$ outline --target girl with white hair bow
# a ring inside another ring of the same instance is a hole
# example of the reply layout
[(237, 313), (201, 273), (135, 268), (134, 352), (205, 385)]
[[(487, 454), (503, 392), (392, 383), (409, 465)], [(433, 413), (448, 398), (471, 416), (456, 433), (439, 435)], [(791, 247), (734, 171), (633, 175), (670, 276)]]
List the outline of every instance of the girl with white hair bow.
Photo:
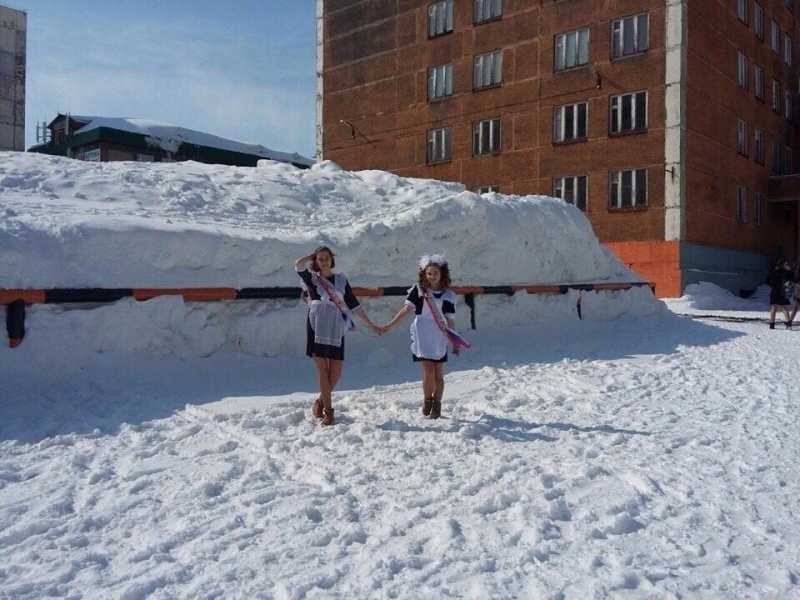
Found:
[(452, 343), (453, 354), (458, 356), (461, 346), (469, 347), (468, 343), (454, 332), (454, 323), (457, 295), (449, 288), (451, 284), (449, 266), (443, 254), (435, 254), (422, 256), (419, 263), (418, 282), (408, 290), (408, 294), (404, 304), (392, 320), (381, 328), (384, 332), (388, 331), (413, 310), (416, 317), (410, 327), (412, 360), (420, 363), (422, 374), (423, 404), (421, 414), (432, 419), (438, 419), (441, 415), (441, 405), (444, 388), (443, 366), (447, 359), (448, 343)]

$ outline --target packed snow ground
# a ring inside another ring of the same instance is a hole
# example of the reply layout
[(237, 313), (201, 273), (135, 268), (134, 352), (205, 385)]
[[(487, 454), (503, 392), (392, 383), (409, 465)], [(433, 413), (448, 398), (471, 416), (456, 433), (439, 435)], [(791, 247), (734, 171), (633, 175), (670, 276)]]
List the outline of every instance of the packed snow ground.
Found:
[[(312, 364), (301, 355), (304, 308), (296, 300), (185, 304), (176, 296), (95, 306), (28, 306), (27, 335), (19, 348), (0, 348), (0, 598), (348, 598), (518, 598), (574, 600), (589, 598), (800, 598), (800, 459), (795, 376), (797, 332), (766, 328), (764, 293), (744, 302), (705, 284), (664, 305), (643, 290), (581, 294), (583, 321), (575, 313), (576, 292), (556, 297), (478, 297), (477, 330), (467, 330), (467, 309), (460, 304), (457, 322), (474, 347), (447, 363), (443, 418), (433, 422), (420, 417), (419, 369), (409, 361), (405, 326), (379, 338), (359, 329), (349, 338), (344, 376), (334, 396), (338, 424), (320, 429), (308, 411), (316, 394)], [(547, 198), (477, 197), (449, 184), (343, 172), (330, 164), (302, 173), (198, 166), (92, 165), (9, 153), (0, 159), (0, 257), (4, 288), (85, 285), (176, 285), (296, 285), (290, 262), (322, 240), (335, 246), (340, 269), (359, 285), (412, 283), (417, 253), (444, 250), (452, 259), (457, 283), (543, 283), (635, 279), (600, 248), (580, 213)], [(363, 302), (378, 323), (387, 321), (402, 298), (368, 299)], [(213, 199), (172, 212), (166, 188)], [(253, 199), (254, 226), (231, 209), (237, 192)], [(294, 180), (290, 211), (275, 204), (288, 179)], [(393, 209), (370, 204), (378, 179)], [(740, 321), (697, 319), (675, 313), (748, 316)], [(475, 231), (469, 250), (444, 226), (452, 220), (459, 236)], [(306, 226), (309, 214), (317, 214), (319, 226)], [(243, 186), (223, 189), (240, 174)], [(268, 211), (283, 217), (271, 226)], [(386, 236), (399, 242), (391, 253)]]

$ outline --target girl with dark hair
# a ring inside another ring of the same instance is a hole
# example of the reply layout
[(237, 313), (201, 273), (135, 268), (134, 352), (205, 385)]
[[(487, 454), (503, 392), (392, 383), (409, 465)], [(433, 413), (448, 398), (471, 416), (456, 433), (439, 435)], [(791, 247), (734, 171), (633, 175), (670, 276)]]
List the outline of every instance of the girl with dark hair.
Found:
[(451, 283), (449, 267), (444, 256), (440, 254), (421, 257), (419, 264), (418, 283), (410, 288), (404, 304), (391, 321), (380, 328), (386, 333), (412, 310), (416, 316), (410, 328), (412, 359), (421, 365), (423, 398), (422, 415), (432, 419), (438, 419), (441, 415), (441, 405), (444, 388), (443, 366), (447, 359), (448, 342), (452, 342), (453, 354), (457, 356), (460, 352), (460, 345), (469, 346), (451, 331), (455, 326), (454, 321), (457, 296), (450, 288)]
[(354, 313), (377, 334), (383, 333), (371, 321), (355, 296), (347, 279), (343, 274), (332, 272), (335, 265), (335, 254), (326, 246), (319, 246), (310, 254), (296, 260), (295, 269), (303, 282), (309, 305), (308, 317), (306, 323), (306, 354), (314, 360), (320, 394), (312, 406), (312, 413), (325, 427), (334, 423), (334, 410), (332, 406), (332, 392), (341, 376), (344, 353), (344, 332), (355, 328), (350, 315)]
[(769, 329), (775, 329), (775, 319), (777, 310), (780, 309), (785, 318), (785, 328), (790, 329), (792, 325), (788, 309), (790, 302), (786, 284), (794, 279), (786, 259), (777, 260), (776, 266), (770, 272), (766, 282), (771, 287), (770, 298)]

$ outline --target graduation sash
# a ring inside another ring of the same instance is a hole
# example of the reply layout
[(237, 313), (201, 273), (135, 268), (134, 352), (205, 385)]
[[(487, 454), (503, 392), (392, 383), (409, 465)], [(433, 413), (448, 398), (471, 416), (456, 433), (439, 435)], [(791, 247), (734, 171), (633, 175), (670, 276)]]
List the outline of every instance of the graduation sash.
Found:
[(318, 280), (318, 284), (325, 292), (333, 304), (340, 312), (345, 323), (345, 327), (349, 331), (355, 330), (356, 326), (350, 315), (349, 311), (341, 300), (337, 291), (325, 277), (320, 274), (315, 274)]
[(427, 305), (438, 327), (452, 345), (456, 348), (461, 347), (470, 348), (471, 344), (453, 329), (448, 327), (446, 319), (441, 309), (427, 291), (427, 288), (418, 285), (420, 294)]

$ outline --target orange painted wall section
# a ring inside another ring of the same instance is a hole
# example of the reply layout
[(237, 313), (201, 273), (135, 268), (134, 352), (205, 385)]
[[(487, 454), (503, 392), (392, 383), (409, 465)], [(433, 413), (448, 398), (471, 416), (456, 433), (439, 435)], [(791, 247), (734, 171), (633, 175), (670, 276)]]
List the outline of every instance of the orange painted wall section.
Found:
[(655, 293), (658, 298), (673, 298), (680, 297), (682, 290), (680, 263), (680, 247), (678, 241), (661, 241), (659, 242), (620, 242), (604, 244), (619, 260), (645, 280), (654, 282), (656, 286)]

